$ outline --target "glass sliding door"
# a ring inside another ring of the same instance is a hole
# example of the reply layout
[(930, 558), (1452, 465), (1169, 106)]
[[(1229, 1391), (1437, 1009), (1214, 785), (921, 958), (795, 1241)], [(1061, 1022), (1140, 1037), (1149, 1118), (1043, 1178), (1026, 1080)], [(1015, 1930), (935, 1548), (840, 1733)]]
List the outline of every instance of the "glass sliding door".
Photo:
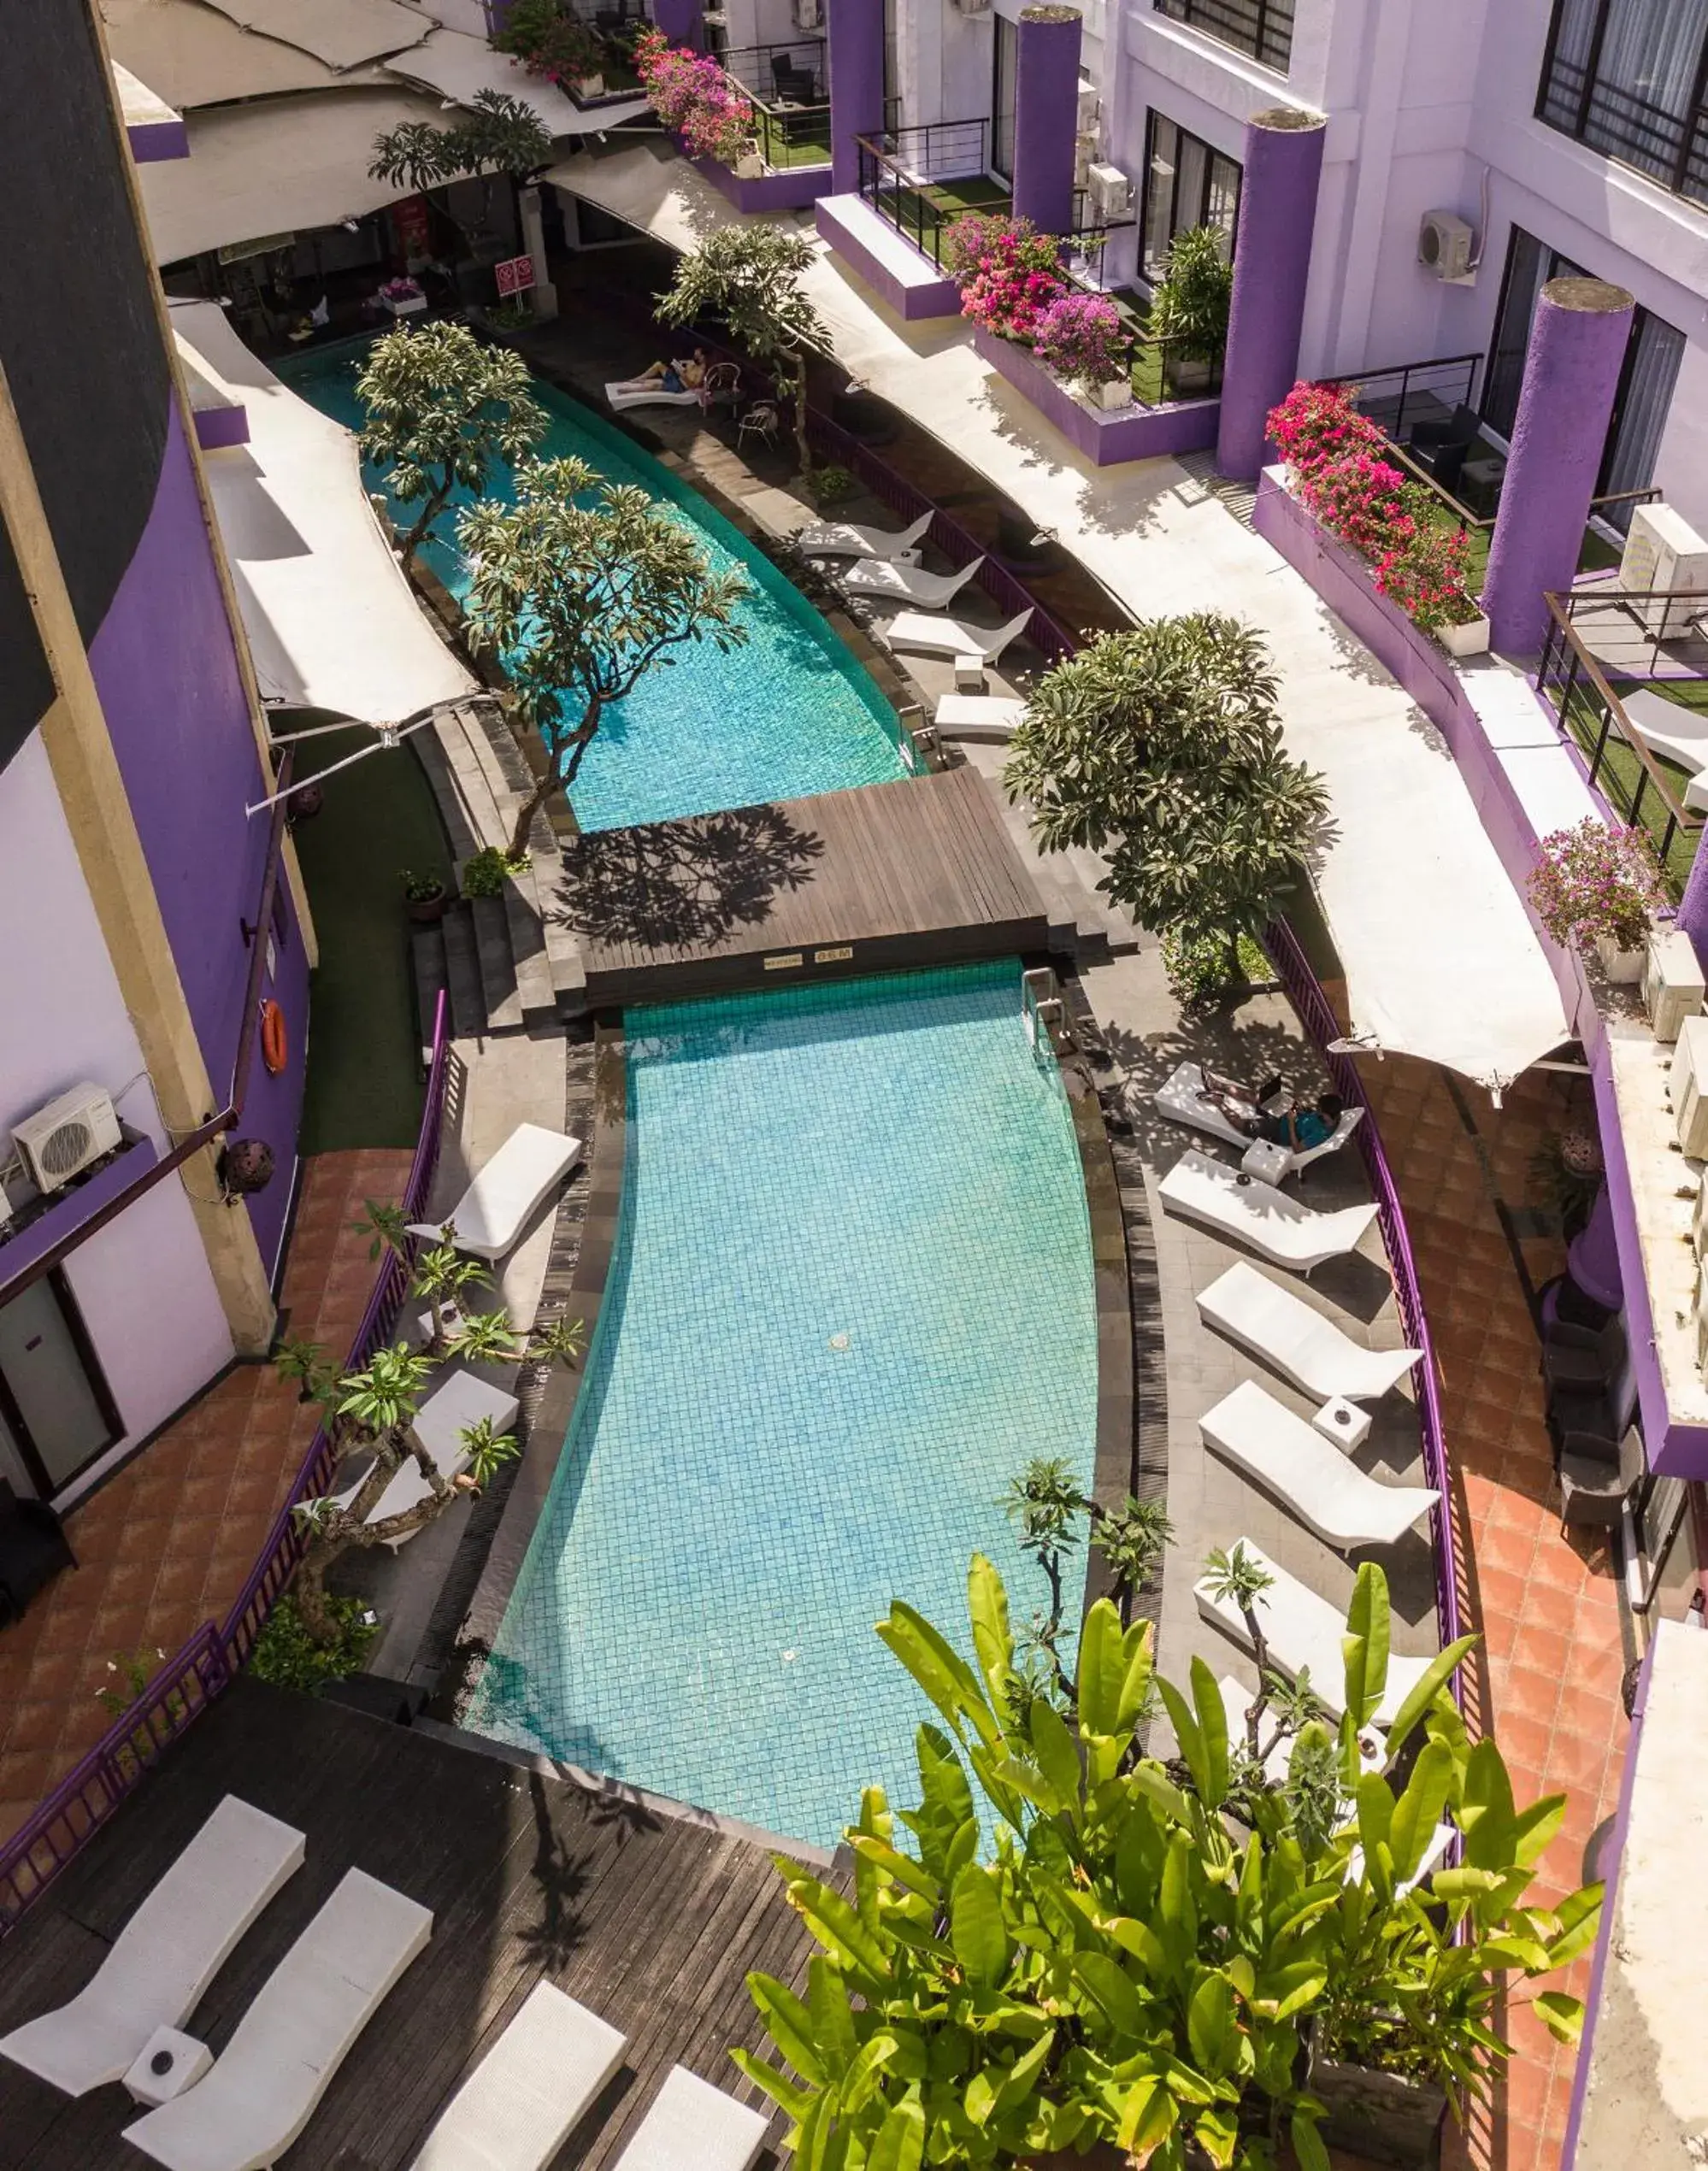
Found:
[(68, 1287), (58, 1273), (50, 1273), (0, 1308), (0, 1418), (9, 1450), (21, 1459), (43, 1497), (55, 1496), (121, 1436), (122, 1427)]
[(990, 157), (992, 170), (1005, 182), (1011, 184), (1013, 175), (1017, 62), (1017, 31), (1015, 23), (998, 15), (994, 21), (995, 33)]
[(1173, 239), (1181, 232), (1209, 225), (1224, 233), (1228, 254), (1232, 255), (1242, 174), (1241, 166), (1153, 109), (1149, 117), (1140, 219), (1142, 271), (1146, 280), (1154, 282), (1162, 274)]

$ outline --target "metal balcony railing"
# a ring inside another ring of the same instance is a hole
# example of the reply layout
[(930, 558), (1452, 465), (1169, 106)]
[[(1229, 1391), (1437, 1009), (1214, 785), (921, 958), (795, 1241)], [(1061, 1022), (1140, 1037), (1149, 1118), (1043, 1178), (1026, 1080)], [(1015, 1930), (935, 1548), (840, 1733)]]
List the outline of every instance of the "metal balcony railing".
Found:
[[(1012, 188), (990, 168), (990, 121), (984, 118), (886, 130), (877, 136), (857, 138), (860, 160), (859, 193), (937, 268), (943, 268), (943, 237), (957, 219), (968, 215), (1004, 215), (1012, 210)], [(1130, 216), (1111, 221), (1095, 212), (1086, 192), (1076, 190), (1069, 238), (1081, 244), (1082, 254), (1095, 249), (1107, 233), (1134, 222)]]

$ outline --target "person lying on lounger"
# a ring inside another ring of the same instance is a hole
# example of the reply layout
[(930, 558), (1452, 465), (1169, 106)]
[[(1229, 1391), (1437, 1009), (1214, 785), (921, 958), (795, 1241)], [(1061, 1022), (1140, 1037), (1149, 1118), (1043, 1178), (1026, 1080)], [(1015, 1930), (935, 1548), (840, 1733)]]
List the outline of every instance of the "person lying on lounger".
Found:
[(1280, 1080), (1267, 1081), (1256, 1097), (1235, 1082), (1204, 1072), (1205, 1097), (1246, 1136), (1276, 1144), (1293, 1151), (1307, 1151), (1324, 1143), (1335, 1131), (1345, 1106), (1341, 1097), (1329, 1091), (1303, 1104), (1294, 1097), (1280, 1098)]
[(623, 382), (614, 389), (627, 391), (643, 391), (655, 385), (668, 394), (698, 390), (706, 379), (706, 364), (704, 351), (697, 348), (690, 357), (656, 362), (638, 377)]

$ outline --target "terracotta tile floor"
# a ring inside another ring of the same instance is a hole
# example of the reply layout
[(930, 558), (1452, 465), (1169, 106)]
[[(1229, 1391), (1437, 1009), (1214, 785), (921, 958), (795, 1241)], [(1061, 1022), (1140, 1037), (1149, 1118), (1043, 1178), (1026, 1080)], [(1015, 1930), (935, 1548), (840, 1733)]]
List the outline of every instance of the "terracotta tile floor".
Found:
[[(314, 1415), (266, 1365), (245, 1364), (233, 1371), (67, 1521), (79, 1568), (60, 1576), (21, 1623), (0, 1635), (0, 1839), (11, 1834), (112, 1722), (98, 1696), (121, 1679), (110, 1664), (141, 1652), (152, 1672), (157, 1650), (171, 1655), (206, 1621), (224, 1615), (248, 1576), (313, 1434)], [(309, 1162), (283, 1290), (292, 1335), (320, 1342), (341, 1359), (364, 1310), (374, 1278), (365, 1241), (348, 1230), (366, 1197), (396, 1198), (409, 1172), (406, 1151), (325, 1154)]]
[[(1569, 1796), (1564, 1827), (1541, 1862), (1535, 1897), (1557, 1897), (1583, 1880), (1585, 1849), (1595, 1827), (1616, 1809), (1628, 1729), (1619, 1696), (1624, 1664), (1617, 1586), (1607, 1546), (1593, 1532), (1560, 1535), (1534, 1333), (1511, 1246), (1493, 1208), (1497, 1197), (1511, 1210), (1527, 1204), (1529, 1162), (1545, 1133), (1567, 1121), (1563, 1090), (1541, 1075), (1520, 1082), (1497, 1112), (1486, 1092), (1417, 1062), (1393, 1058), (1360, 1064), (1403, 1197), (1434, 1342), (1454, 1487), (1465, 1620), (1485, 1638), (1469, 1680), (1472, 1716), (1500, 1741), (1520, 1803), (1552, 1792)], [(1509, 2012), (1504, 2030), (1519, 2050), (1493, 2111), (1450, 2139), (1443, 2162), (1503, 2171), (1555, 2171), (1560, 2161), (1575, 2058), (1522, 2010)], [(1564, 1263), (1554, 1239), (1519, 1239), (1527, 1271), (1536, 1286)], [(1588, 1960), (1575, 1965), (1561, 1987), (1586, 1995)]]

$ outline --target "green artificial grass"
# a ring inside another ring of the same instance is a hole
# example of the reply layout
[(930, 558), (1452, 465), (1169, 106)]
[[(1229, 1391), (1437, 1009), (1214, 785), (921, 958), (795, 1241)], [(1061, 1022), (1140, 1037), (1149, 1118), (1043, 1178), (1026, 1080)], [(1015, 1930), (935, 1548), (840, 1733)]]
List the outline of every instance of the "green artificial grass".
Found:
[[(1647, 832), (1660, 862), (1664, 885), (1675, 901), (1682, 897), (1701, 832), (1683, 830), (1674, 824), (1670, 840), (1667, 834), (1670, 815), (1634, 750), (1610, 731), (1594, 780), (1617, 812)], [(1593, 762), (1601, 722), (1581, 692), (1566, 710), (1568, 726), (1587, 759)], [(1654, 684), (1652, 690), (1688, 708), (1708, 711), (1708, 685), (1664, 680)], [(1653, 757), (1676, 801), (1681, 803), (1691, 774), (1657, 750)], [(1558, 704), (1558, 689), (1549, 689)]]
[(303, 1152), (413, 1145), (417, 1136), (422, 1104), (418, 1026), (400, 873), (405, 868), (451, 878), (450, 856), (429, 783), (412, 751), (376, 754), (326, 780), (322, 810), (294, 831), (318, 938), (321, 960), (314, 978), (302, 1137)]

